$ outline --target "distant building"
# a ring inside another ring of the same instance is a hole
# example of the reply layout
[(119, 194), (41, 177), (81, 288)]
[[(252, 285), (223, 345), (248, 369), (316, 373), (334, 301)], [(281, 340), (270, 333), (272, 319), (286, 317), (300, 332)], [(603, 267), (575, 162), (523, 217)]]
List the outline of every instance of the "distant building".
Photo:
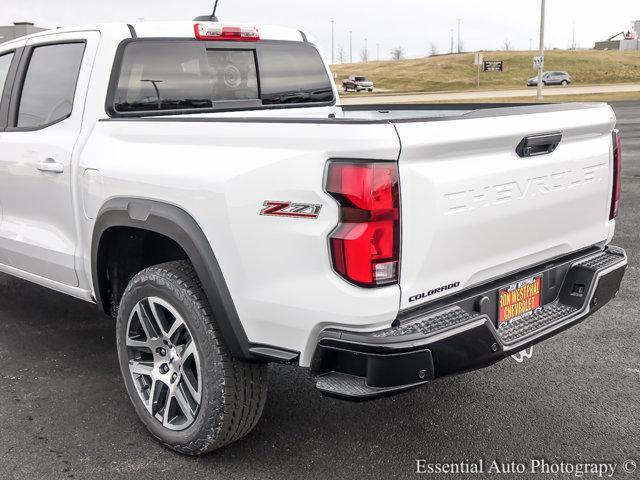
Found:
[(0, 26), (0, 43), (6, 42), (26, 35), (43, 31), (47, 29), (34, 26), (34, 24), (29, 22), (16, 22), (11, 26)]
[(617, 33), (605, 41), (597, 42), (594, 48), (597, 50), (608, 50), (617, 51), (640, 50), (640, 20), (633, 22), (632, 30), (624, 31)]

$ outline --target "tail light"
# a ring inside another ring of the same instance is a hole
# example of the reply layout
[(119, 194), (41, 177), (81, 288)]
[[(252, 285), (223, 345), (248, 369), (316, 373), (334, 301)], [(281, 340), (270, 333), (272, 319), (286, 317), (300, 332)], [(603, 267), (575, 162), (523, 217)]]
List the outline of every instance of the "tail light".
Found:
[(197, 23), (194, 25), (195, 35), (196, 39), (201, 40), (237, 41), (242, 41), (251, 42), (260, 40), (259, 32), (256, 27), (222, 25), (218, 23)]
[(613, 219), (617, 217), (619, 209), (619, 204), (621, 192), (621, 181), (622, 159), (621, 139), (618, 131), (616, 129), (613, 134), (613, 178), (612, 201), (610, 215), (610, 219)]
[(335, 271), (351, 283), (365, 287), (375, 287), (397, 283), (399, 272), (400, 218), (399, 203), (399, 188), (397, 164), (392, 162), (353, 162), (335, 161), (329, 164), (326, 191), (340, 203), (340, 223), (330, 236), (331, 255)]

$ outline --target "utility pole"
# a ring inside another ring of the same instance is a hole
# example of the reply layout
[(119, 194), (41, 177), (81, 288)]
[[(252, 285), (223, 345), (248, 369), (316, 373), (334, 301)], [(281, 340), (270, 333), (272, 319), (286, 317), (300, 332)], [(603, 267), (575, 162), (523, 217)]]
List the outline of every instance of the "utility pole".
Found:
[(353, 44), (352, 37), (353, 31), (350, 30), (349, 33), (349, 39), (350, 57), (350, 63), (353, 63)]
[(542, 102), (543, 98), (543, 84), (544, 62), (544, 52), (545, 30), (546, 0), (541, 0), (541, 8), (540, 31), (540, 37), (539, 56), (542, 57), (542, 62), (541, 60), (538, 73), (537, 92), (537, 100)]
[(460, 18), (457, 19), (458, 25), (458, 41), (457, 52), (460, 53), (461, 53), (461, 23), (462, 19)]
[(331, 51), (332, 65), (335, 64), (335, 49), (334, 45), (335, 39), (335, 21), (331, 19), (331, 26), (332, 30), (331, 37)]

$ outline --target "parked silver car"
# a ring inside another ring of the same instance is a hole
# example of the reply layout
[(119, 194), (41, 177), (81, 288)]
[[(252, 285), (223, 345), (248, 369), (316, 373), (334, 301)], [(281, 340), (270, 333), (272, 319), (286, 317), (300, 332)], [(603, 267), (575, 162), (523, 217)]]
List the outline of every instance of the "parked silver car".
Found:
[[(566, 86), (572, 83), (572, 79), (569, 73), (562, 71), (552, 71), (543, 73), (543, 85), (559, 85)], [(527, 86), (531, 87), (533, 86), (537, 86), (538, 82), (538, 76), (531, 78), (527, 81)]]

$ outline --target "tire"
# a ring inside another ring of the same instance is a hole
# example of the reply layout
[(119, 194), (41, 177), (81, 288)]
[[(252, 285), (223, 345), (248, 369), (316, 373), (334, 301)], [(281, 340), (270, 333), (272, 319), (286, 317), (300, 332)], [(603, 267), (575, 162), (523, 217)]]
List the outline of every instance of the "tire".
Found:
[(343, 85), (344, 91), (346, 94), (348, 91), (348, 87), (345, 85), (344, 87)]
[(566, 87), (569, 84), (567, 80), (563, 80), (561, 83), (561, 85)]
[[(128, 394), (139, 417), (149, 431), (159, 442), (180, 453), (191, 455), (197, 455), (221, 448), (245, 436), (255, 427), (263, 412), (267, 391), (267, 365), (244, 362), (231, 355), (217, 327), (199, 280), (189, 261), (175, 261), (148, 268), (135, 275), (128, 285), (121, 300), (117, 320), (117, 344), (119, 361)], [(149, 402), (154, 392), (157, 402)]]

